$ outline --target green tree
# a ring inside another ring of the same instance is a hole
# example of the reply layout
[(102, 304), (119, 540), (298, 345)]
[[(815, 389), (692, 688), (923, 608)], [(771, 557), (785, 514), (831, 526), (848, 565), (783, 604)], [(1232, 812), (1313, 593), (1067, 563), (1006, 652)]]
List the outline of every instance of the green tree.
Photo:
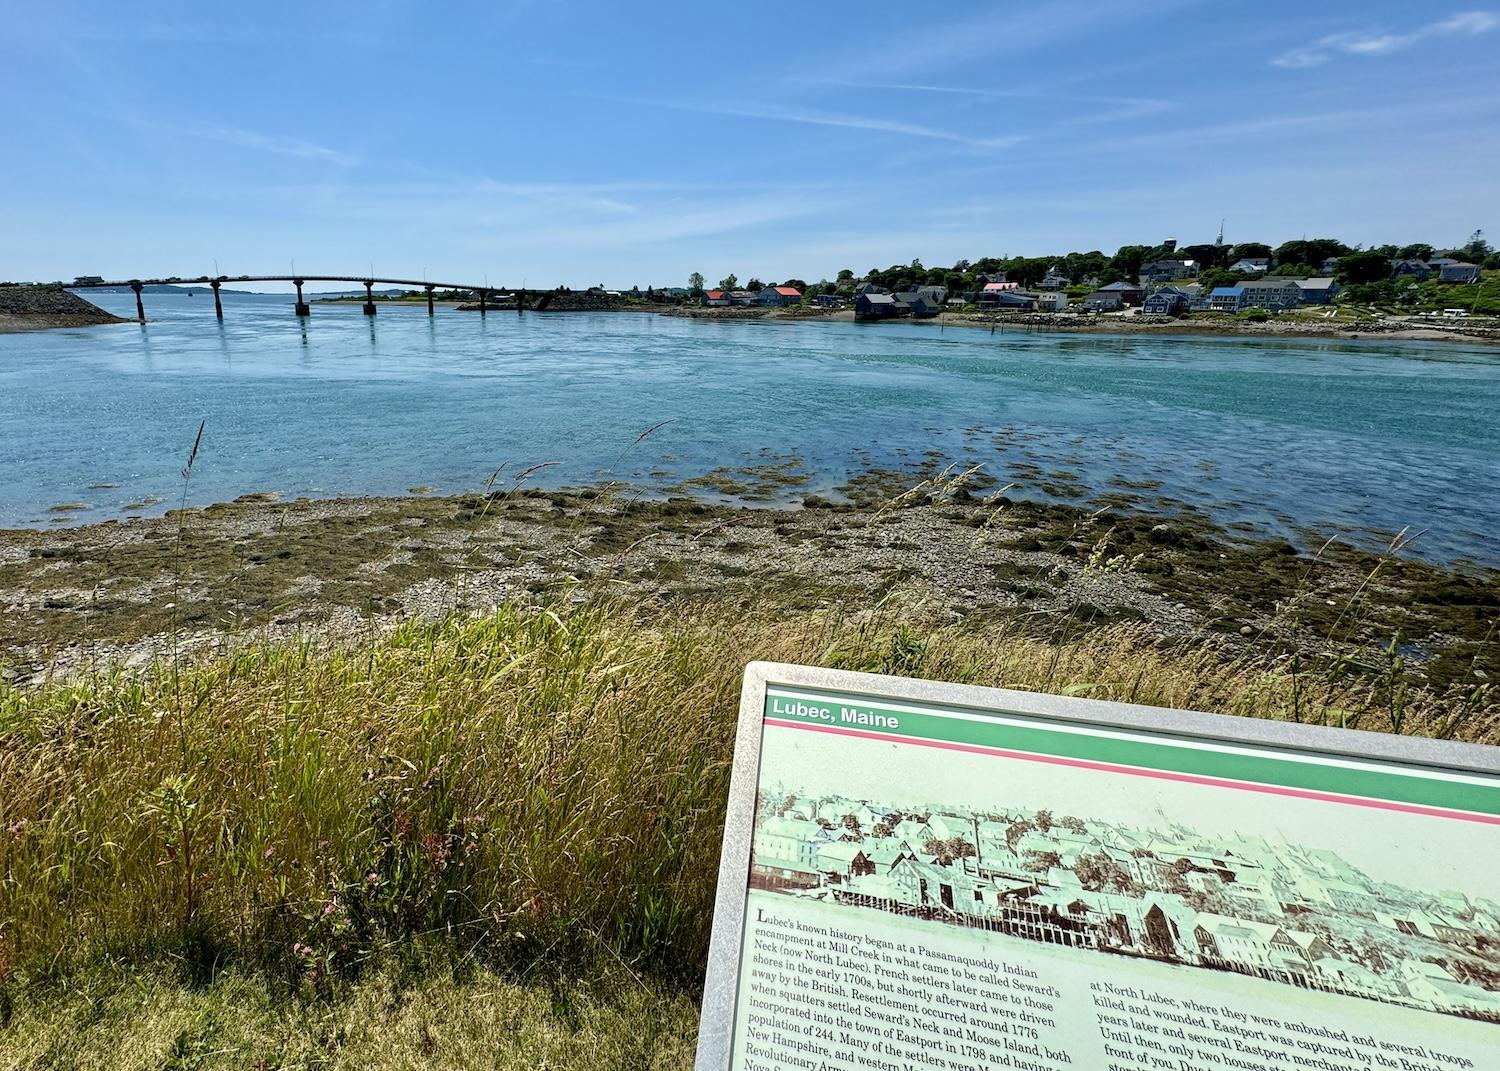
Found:
[(838, 271), (835, 281), (838, 283), (852, 282), (854, 279), (854, 274), (852, 270), (847, 268), (843, 268)]
[(1226, 266), (1227, 262), (1224, 258), (1226, 252), (1226, 248), (1210, 244), (1196, 244), (1188, 246), (1180, 247), (1177, 251), (1177, 255), (1182, 258), (1191, 259), (1198, 263), (1200, 270), (1210, 268)]
[(719, 281), (718, 288), (724, 290), (735, 290), (738, 286), (738, 280), (736, 274), (731, 274)]
[(1063, 273), (1073, 281), (1080, 284), (1088, 276), (1102, 275), (1108, 263), (1108, 259), (1101, 251), (1095, 250), (1085, 253), (1071, 253), (1063, 258)]
[(1200, 274), (1199, 281), (1202, 286), (1209, 289), (1223, 287), (1228, 287), (1237, 285), (1247, 277), (1244, 273), (1232, 272), (1225, 269), (1214, 269)]
[(1270, 258), (1274, 255), (1271, 247), (1263, 243), (1252, 242), (1234, 244), (1227, 258), (1227, 263), (1231, 264), (1241, 259), (1250, 258)]
[(1428, 243), (1414, 243), (1401, 247), (1398, 251), (1397, 255), (1399, 259), (1419, 259), (1425, 261), (1430, 260), (1436, 249)]
[(1110, 262), (1110, 269), (1119, 273), (1116, 278), (1134, 282), (1139, 276), (1141, 266), (1148, 254), (1152, 251), (1152, 247), (1140, 245), (1127, 245), (1120, 248)]
[(1494, 252), (1489, 243), (1485, 240), (1482, 230), (1476, 230), (1466, 244), (1457, 251), (1464, 260), (1481, 265)]
[(697, 296), (702, 293), (704, 286), (704, 277), (701, 272), (695, 272), (691, 273), (688, 280), (689, 288), (693, 295)]
[(1392, 269), (1389, 258), (1376, 250), (1352, 253), (1341, 258), (1338, 267), (1338, 277), (1340, 281), (1349, 284), (1363, 284), (1389, 278)]
[(762, 289), (764, 289), (764, 284), (757, 278), (752, 277), (746, 284), (745, 289), (753, 293), (759, 292)]
[(1274, 257), (1278, 265), (1287, 264), (1306, 265), (1317, 269), (1326, 259), (1342, 257), (1351, 251), (1349, 247), (1337, 239), (1325, 238), (1299, 239), (1286, 242), (1276, 248)]
[(1005, 269), (1008, 279), (1028, 288), (1036, 286), (1045, 275), (1051, 261), (1041, 258), (1017, 258), (1008, 262)]

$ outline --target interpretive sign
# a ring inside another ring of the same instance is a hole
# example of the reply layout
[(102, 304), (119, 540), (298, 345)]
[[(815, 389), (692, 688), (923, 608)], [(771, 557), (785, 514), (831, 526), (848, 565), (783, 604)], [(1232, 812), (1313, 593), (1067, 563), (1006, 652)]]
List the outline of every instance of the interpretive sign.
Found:
[(1038, 1071), (1444, 1071), (1500, 1067), (1500, 749), (756, 662), (746, 672), (697, 1061), (698, 1071), (920, 1071), (956, 1069)]

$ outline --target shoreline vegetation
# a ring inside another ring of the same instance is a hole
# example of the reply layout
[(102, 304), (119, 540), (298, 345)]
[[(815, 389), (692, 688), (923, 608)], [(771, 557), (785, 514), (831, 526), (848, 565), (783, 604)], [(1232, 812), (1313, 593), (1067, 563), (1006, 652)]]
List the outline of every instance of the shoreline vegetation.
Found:
[(279, 502), (262, 495), (129, 523), (0, 535), (0, 598), (5, 602), (0, 731), (0, 1068), (236, 1068), (456, 1066), (685, 1069), (691, 1065), (743, 663), (766, 659), (1380, 731), (1500, 743), (1498, 575), (1474, 576), (1332, 544), (1315, 553), (1214, 528), (1201, 518), (1116, 514), (1012, 500), (946, 470), (861, 477), (842, 505), (809, 495), (800, 511), (637, 496), (623, 484), (552, 492), (512, 485), (459, 495)]
[(702, 602), (664, 606), (602, 595), (413, 621), (360, 637), (263, 639), (198, 660), (165, 653), (152, 665), (28, 689), (0, 689), (0, 874), (0, 1050), (9, 1067), (163, 1068), (487, 1066), (690, 1068), (743, 662), (760, 658), (1264, 717), (1500, 741), (1494, 708), (1417, 688), (1395, 701), (1378, 680), (1354, 683), (1322, 667), (1266, 663), (1194, 641), (1163, 645), (1137, 626), (1055, 627), (1036, 635), (986, 619), (943, 620), (920, 602), (888, 597), (870, 608)]

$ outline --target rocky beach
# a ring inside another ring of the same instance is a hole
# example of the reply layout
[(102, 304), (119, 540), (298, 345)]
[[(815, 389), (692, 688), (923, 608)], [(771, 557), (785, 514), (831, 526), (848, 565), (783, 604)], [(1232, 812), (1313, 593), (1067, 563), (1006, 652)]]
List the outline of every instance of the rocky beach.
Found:
[(684, 496), (647, 500), (623, 485), (552, 491), (521, 488), (453, 496), (277, 501), (265, 495), (149, 518), (49, 530), (0, 532), (0, 645), (8, 681), (27, 684), (116, 664), (142, 665), (175, 650), (213, 654), (250, 638), (357, 637), (402, 621), (486, 612), (506, 604), (620, 595), (641, 606), (740, 605), (763, 615), (823, 608), (852, 612), (898, 597), (926, 620), (1000, 623), (1042, 635), (1136, 625), (1164, 644), (1205, 643), (1229, 656), (1338, 662), (1353, 676), (1389, 674), (1396, 659), (1404, 676), (1439, 690), (1475, 688), (1500, 675), (1500, 573), (1446, 569), (1401, 553), (1375, 554), (1337, 541), (1311, 548), (1221, 529), (1188, 509), (1169, 516), (1013, 500), (949, 472), (920, 478), (873, 472), (847, 485), (842, 502), (809, 495), (797, 509), (757, 505), (754, 474), (741, 475), (739, 503)]

